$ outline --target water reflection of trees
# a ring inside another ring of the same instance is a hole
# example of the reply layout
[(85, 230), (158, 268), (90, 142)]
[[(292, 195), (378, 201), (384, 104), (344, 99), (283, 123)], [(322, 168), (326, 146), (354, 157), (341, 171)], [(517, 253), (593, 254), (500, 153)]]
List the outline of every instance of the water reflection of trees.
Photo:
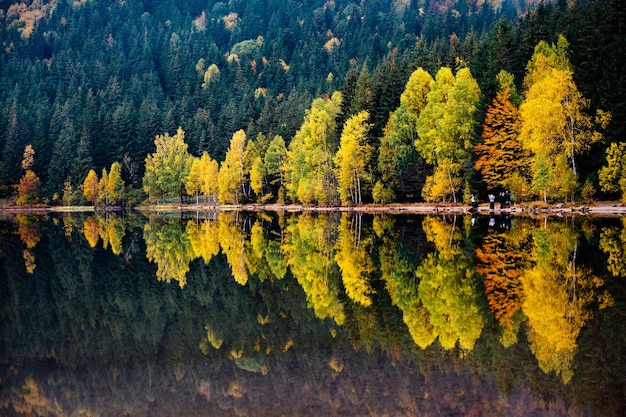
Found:
[[(157, 394), (169, 376), (182, 383), (202, 369), (202, 379), (184, 383), (201, 396), (238, 406), (255, 391), (247, 374), (276, 377), (302, 387), (293, 373), (310, 375), (305, 384), (332, 399), (331, 385), (358, 390), (350, 381), (361, 377), (346, 349), (361, 346), (366, 339), (368, 350), (378, 352), (395, 363), (414, 364), (423, 375), (449, 366), (491, 373), (502, 387), (526, 385), (540, 398), (575, 395), (573, 402), (611, 408), (596, 398), (617, 398), (624, 381), (616, 365), (623, 350), (624, 325), (594, 318), (623, 315), (624, 290), (591, 261), (601, 257), (600, 252), (589, 253), (596, 240), (611, 248), (619, 247), (621, 227), (602, 226), (594, 236), (582, 235), (575, 221), (514, 219), (509, 230), (481, 225), (469, 229), (469, 218), (430, 216), (417, 218), (313, 214), (272, 216), (266, 214), (222, 213), (217, 220), (157, 218), (145, 224), (113, 215), (95, 214), (57, 224), (39, 223), (39, 242), (33, 248), (39, 262), (32, 281), (11, 281), (2, 311), (8, 325), (0, 339), (6, 352), (27, 344), (32, 355), (59, 363), (69, 370), (87, 365), (103, 384), (132, 376), (118, 374), (139, 358), (152, 366), (150, 387), (141, 381), (146, 372), (135, 374), (135, 390)], [(410, 391), (404, 404), (426, 407)], [(591, 367), (589, 356), (614, 359)], [(35, 279), (45, 272), (54, 272), (46, 281)], [(20, 233), (15, 249), (26, 246)], [(39, 379), (39, 397), (51, 391), (42, 388)], [(12, 252), (3, 241), (2, 255)], [(104, 358), (102, 352), (115, 352), (114, 357)], [(44, 317), (38, 321), (26, 320), (34, 315)], [(231, 363), (238, 372), (225, 371)], [(164, 285), (173, 279), (180, 285)], [(5, 269), (13, 261), (3, 260)]]

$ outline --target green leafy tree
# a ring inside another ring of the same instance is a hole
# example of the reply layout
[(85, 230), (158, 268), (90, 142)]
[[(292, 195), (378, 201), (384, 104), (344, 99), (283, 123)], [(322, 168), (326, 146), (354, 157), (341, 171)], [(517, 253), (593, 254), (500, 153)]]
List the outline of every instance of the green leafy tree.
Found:
[(287, 156), (287, 149), (283, 137), (279, 135), (275, 135), (271, 140), (266, 151), (263, 159), (267, 180), (274, 196), (278, 199), (279, 191), (283, 185), (283, 175), (282, 166)]
[(418, 118), (418, 133), (419, 137), (414, 143), (417, 150), (428, 163), (433, 165), (435, 172), (428, 178), (422, 194), (427, 201), (435, 201), (450, 195), (456, 204), (457, 194), (460, 189), (463, 177), (471, 166), (476, 126), (475, 116), (480, 95), (480, 89), (468, 68), (463, 68), (458, 71), (455, 78), (450, 69), (443, 66), (438, 72), (432, 87), (427, 96), (427, 103)]
[(385, 127), (383, 136), (380, 143), (378, 161), (378, 167), (381, 177), (377, 184), (379, 197), (376, 201), (387, 202), (407, 194), (411, 196), (422, 188), (425, 175), (422, 161), (413, 144), (418, 138), (417, 129), (419, 115), (426, 105), (428, 96), (433, 80), (430, 74), (420, 67), (412, 73), (400, 98), (400, 106), (391, 115)]
[(368, 132), (371, 126), (367, 121), (369, 118), (367, 111), (362, 111), (347, 120), (343, 129), (340, 140), (340, 145), (338, 150), (334, 157), (339, 196), (343, 205), (355, 204), (362, 204), (362, 189), (367, 182), (371, 182), (371, 176), (367, 169), (369, 165), (371, 157), (372, 149), (368, 142)]
[(146, 169), (143, 181), (144, 190), (150, 195), (155, 194), (161, 194), (165, 196), (178, 195), (182, 204), (184, 187), (190, 171), (192, 163), (192, 158), (188, 151), (188, 145), (184, 142), (185, 132), (179, 127), (175, 136), (169, 136), (168, 132), (164, 135), (157, 135), (155, 141), (156, 151), (145, 158)]
[(316, 203), (321, 204), (337, 203), (336, 181), (332, 164), (332, 159), (336, 146), (336, 119), (341, 108), (341, 92), (336, 92), (329, 98), (319, 98), (314, 101), (305, 116), (305, 120), (290, 143), (287, 154), (287, 159), (283, 167), (285, 178), (286, 188), (292, 200), (308, 204)]
[(617, 192), (621, 193), (620, 199), (626, 203), (626, 143), (613, 143), (606, 149), (606, 165), (601, 168), (599, 172), (599, 178), (601, 189), (606, 192)]
[(253, 162), (250, 172), (250, 185), (255, 194), (258, 196), (259, 200), (264, 200), (264, 190), (266, 173), (265, 166), (261, 157), (262, 156), (257, 156)]
[(122, 178), (121, 173), (121, 164), (116, 161), (111, 165), (109, 174), (108, 179), (107, 185), (109, 200), (111, 203), (116, 204), (119, 202), (123, 202), (125, 190), (125, 184)]
[(98, 193), (96, 199), (96, 204), (99, 205), (105, 205), (105, 206), (109, 204), (108, 177), (109, 175), (107, 169), (103, 167), (98, 187)]

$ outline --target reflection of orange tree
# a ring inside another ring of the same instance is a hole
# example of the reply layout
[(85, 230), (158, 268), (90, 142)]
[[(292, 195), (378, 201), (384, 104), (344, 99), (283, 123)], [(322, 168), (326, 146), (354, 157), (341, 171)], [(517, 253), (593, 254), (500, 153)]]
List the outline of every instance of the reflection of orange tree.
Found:
[(349, 213), (342, 213), (339, 229), (339, 234), (335, 248), (337, 252), (334, 259), (341, 270), (343, 283), (347, 294), (354, 302), (359, 303), (366, 307), (371, 305), (372, 301), (370, 297), (374, 291), (369, 284), (370, 276), (375, 269), (371, 258), (368, 254), (368, 249), (371, 244), (371, 237), (365, 238), (361, 238), (361, 219), (362, 215), (359, 213), (353, 216)]
[(522, 315), (516, 313), (520, 312), (522, 300), (522, 292), (520, 278), (529, 263), (529, 254), (532, 243), (529, 229), (518, 222), (516, 227), (508, 233), (500, 233), (490, 230), (483, 240), (481, 247), (476, 250), (476, 254), (479, 261), (476, 267), (476, 272), (484, 276), (485, 290), (488, 300), (489, 308), (504, 331), (502, 342), (508, 347), (517, 339), (517, 331), (521, 323)]
[(194, 254), (190, 240), (183, 227), (177, 219), (167, 219), (148, 222), (144, 227), (144, 238), (146, 245), (146, 255), (149, 261), (157, 263), (157, 270), (156, 275), (158, 280), (169, 282), (173, 280), (177, 281), (182, 289), (186, 284), (186, 275), (189, 270), (189, 262), (194, 258)]
[(604, 283), (599, 278), (592, 276), (588, 268), (577, 265), (578, 238), (572, 228), (565, 223), (551, 223), (547, 228), (534, 231), (535, 249), (533, 253), (536, 264), (525, 272), (521, 279), (524, 296), (522, 308), (528, 319), (528, 336), (532, 351), (537, 358), (540, 368), (545, 372), (554, 371), (567, 383), (573, 375), (572, 363), (576, 349), (576, 340), (582, 328), (591, 317), (590, 303), (594, 301), (596, 288)]
[(85, 220), (83, 226), (83, 232), (84, 236), (91, 248), (94, 248), (97, 244), (99, 240), (100, 234), (99, 226), (97, 220), (92, 216), (88, 216)]
[(32, 249), (37, 245), (40, 240), (38, 219), (37, 217), (20, 213), (16, 215), (16, 217), (18, 224), (18, 228), (17, 232), (21, 240), (25, 245), (26, 247), (23, 252), (23, 257), (25, 264), (26, 271), (30, 274), (32, 274), (36, 268), (35, 257)]
[(424, 306), (428, 310), (430, 321), (434, 335), (438, 336), (440, 344), (446, 349), (450, 349), (454, 347), (457, 341), (462, 348), (471, 350), (482, 332), (483, 322), (478, 300), (479, 294), (476, 287), (476, 275), (468, 257), (464, 254), (460, 242), (460, 234), (455, 226), (456, 217), (452, 224), (446, 223), (442, 218), (434, 217), (427, 217), (424, 221), (424, 228), (428, 240), (435, 244), (436, 252), (429, 254), (422, 264), (417, 268), (416, 275), (419, 280), (419, 296)]
[(293, 216), (287, 227), (286, 240), (284, 247), (291, 272), (305, 292), (308, 304), (312, 307), (317, 317), (323, 319), (331, 316), (339, 326), (345, 322), (345, 313), (342, 305), (338, 298), (339, 291), (333, 280), (338, 274), (336, 265), (333, 261), (334, 235), (336, 228), (335, 217), (322, 214), (317, 216), (306, 213), (299, 216)]

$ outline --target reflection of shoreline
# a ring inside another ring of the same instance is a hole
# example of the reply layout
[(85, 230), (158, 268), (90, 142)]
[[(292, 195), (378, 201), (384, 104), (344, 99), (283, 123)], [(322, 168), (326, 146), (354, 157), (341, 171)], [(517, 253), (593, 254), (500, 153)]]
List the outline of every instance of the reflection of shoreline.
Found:
[[(488, 215), (492, 213), (504, 213), (534, 215), (583, 215), (606, 216), (619, 216), (626, 215), (626, 206), (619, 203), (601, 202), (588, 205), (565, 205), (561, 204), (545, 205), (523, 205), (518, 207), (490, 210), (487, 203), (479, 205), (477, 211), (471, 211), (469, 206), (461, 203), (457, 204), (438, 204), (420, 203), (381, 205), (369, 204), (357, 206), (324, 206), (293, 204), (258, 204), (254, 203), (235, 205), (173, 204), (143, 205), (137, 206), (131, 209), (142, 212), (183, 212), (206, 211), (263, 211), (286, 212), (354, 212), (399, 214), (403, 213), (444, 214), (473, 214)], [(40, 207), (6, 206), (0, 206), (0, 214), (26, 213), (33, 214), (44, 214), (52, 212), (74, 212), (123, 211), (121, 207), (96, 208), (92, 206), (62, 206)]]
[(340, 212), (380, 213), (395, 214), (411, 213), (420, 214), (473, 214), (488, 215), (492, 213), (503, 213), (533, 215), (583, 215), (606, 216), (619, 216), (626, 215), (626, 207), (619, 204), (605, 203), (586, 205), (579, 205), (565, 206), (558, 204), (533, 207), (527, 205), (490, 211), (487, 203), (479, 206), (477, 211), (470, 211), (470, 207), (464, 204), (442, 204), (436, 205), (424, 203), (381, 205), (339, 206), (309, 206), (297, 204), (252, 204), (228, 205), (221, 206), (196, 204), (182, 205), (178, 204), (135, 207), (135, 210), (150, 212), (183, 212), (206, 211), (262, 211), (285, 212), (323, 212), (327, 213)]

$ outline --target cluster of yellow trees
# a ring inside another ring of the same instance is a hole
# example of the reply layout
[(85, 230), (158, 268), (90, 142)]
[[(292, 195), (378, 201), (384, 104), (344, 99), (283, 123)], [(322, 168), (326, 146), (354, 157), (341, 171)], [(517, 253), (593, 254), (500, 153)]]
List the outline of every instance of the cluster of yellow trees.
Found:
[[(407, 181), (414, 181), (408, 168), (418, 158), (423, 161), (422, 198), (431, 202), (449, 199), (456, 202), (460, 194), (467, 198), (477, 184), (470, 185), (474, 170), (480, 171), (486, 189), (508, 189), (519, 199), (542, 198), (568, 199), (581, 194), (587, 198), (595, 191), (590, 182), (580, 187), (577, 159), (603, 138), (598, 130), (608, 125), (610, 115), (599, 110), (595, 118), (588, 115), (590, 103), (578, 90), (573, 80), (573, 71), (567, 56), (568, 42), (561, 36), (556, 44), (539, 43), (532, 58), (528, 63), (524, 95), (517, 93), (512, 75), (503, 70), (498, 76), (499, 91), (487, 111), (482, 126), (482, 140), (477, 140), (478, 108), (481, 92), (469, 69), (463, 66), (454, 74), (450, 68), (441, 67), (434, 78), (420, 67), (412, 74), (401, 97), (400, 106), (391, 115), (377, 147), (370, 133), (372, 126), (368, 112), (353, 110), (341, 127), (337, 125), (342, 108), (342, 96), (339, 92), (315, 100), (307, 111), (302, 125), (287, 146), (280, 135), (270, 139), (262, 134), (249, 141), (241, 130), (233, 135), (224, 161), (219, 165), (206, 154), (197, 159), (188, 154), (182, 128), (173, 136), (156, 136), (156, 152), (147, 156), (144, 189), (150, 196), (203, 195), (227, 204), (248, 201), (289, 201), (307, 204), (361, 204), (366, 200), (383, 203), (395, 202)], [(604, 191), (615, 191), (626, 182), (621, 181), (626, 152), (622, 147), (612, 145), (609, 149), (608, 166), (599, 172), (600, 185)]]

